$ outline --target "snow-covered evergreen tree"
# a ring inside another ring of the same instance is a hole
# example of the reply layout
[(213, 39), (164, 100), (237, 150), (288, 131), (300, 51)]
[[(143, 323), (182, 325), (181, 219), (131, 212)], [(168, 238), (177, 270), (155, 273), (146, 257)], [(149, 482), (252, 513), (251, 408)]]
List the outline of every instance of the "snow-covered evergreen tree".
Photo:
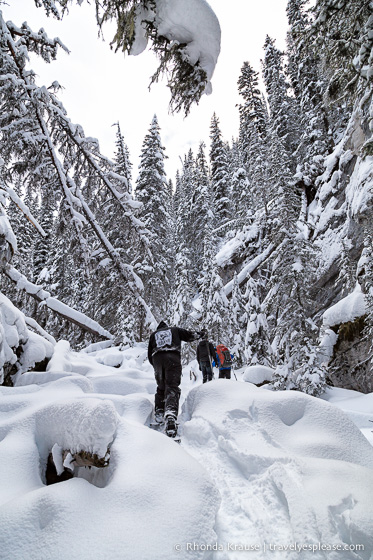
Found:
[(206, 223), (210, 223), (213, 216), (213, 204), (212, 200), (208, 166), (204, 151), (205, 147), (205, 143), (200, 143), (199, 149), (195, 161), (195, 175), (194, 190), (191, 201), (192, 209), (190, 218), (193, 232), (192, 238), (193, 242), (194, 270), (197, 279), (200, 275), (203, 265), (204, 239), (206, 232)]
[(305, 38), (305, 33), (309, 26), (309, 16), (305, 8), (307, 0), (288, 0), (287, 12), (290, 29), (288, 35), (288, 72), (294, 93), (297, 106), (296, 113), (300, 117), (296, 128), (302, 132), (295, 155), (296, 160), (302, 162), (297, 168), (297, 181), (306, 190), (308, 202), (312, 201), (316, 192), (315, 180), (323, 172), (322, 166), (323, 160), (330, 148), (330, 126), (323, 96), (325, 80), (317, 50), (309, 45)]
[(232, 148), (231, 182), (231, 203), (234, 210), (233, 216), (234, 214), (236, 228), (240, 229), (245, 225), (250, 225), (253, 211), (253, 204), (251, 190), (251, 186), (244, 163), (242, 153), (238, 142), (234, 142)]
[(130, 159), (129, 150), (121, 131), (119, 122), (115, 125), (117, 126), (116, 139), (115, 146), (116, 144), (116, 150), (114, 160), (116, 165), (115, 168), (115, 172), (126, 180), (125, 186), (128, 193), (132, 194), (132, 186), (131, 182), (132, 178), (132, 165)]
[[(86, 282), (82, 280), (90, 277), (90, 266), (93, 250), (103, 250), (111, 263), (121, 277), (124, 285), (129, 289), (143, 308), (148, 322), (152, 320), (150, 311), (142, 296), (142, 286), (132, 266), (121, 258), (106, 235), (95, 215), (97, 207), (95, 196), (98, 190), (110, 193), (117, 208), (122, 210), (128, 224), (136, 234), (140, 244), (146, 246), (146, 237), (143, 225), (134, 217), (135, 203), (128, 193), (119, 193), (117, 186), (118, 176), (113, 180), (114, 163), (101, 155), (97, 141), (92, 138), (86, 138), (81, 127), (71, 122), (57, 96), (59, 85), (55, 81), (50, 88), (36, 86), (34, 72), (24, 70), (29, 52), (37, 53), (48, 62), (56, 56), (57, 48), (63, 46), (59, 40), (50, 40), (44, 32), (34, 33), (25, 23), (20, 29), (10, 22), (6, 23), (0, 14), (0, 20), (2, 32), (0, 36), (0, 50), (2, 61), (2, 71), (9, 79), (0, 81), (0, 103), (1, 107), (0, 126), (0, 149), (4, 163), (3, 170), (4, 177), (11, 186), (22, 180), (24, 192), (43, 198), (43, 193), (47, 186), (56, 195), (74, 233), (65, 243), (67, 247), (74, 249), (71, 258), (75, 264), (71, 276), (75, 281), (77, 270), (84, 270), (81, 280), (85, 291)], [(76, 289), (72, 298), (84, 305), (88, 304), (82, 300), (83, 291), (72, 283)], [(42, 236), (46, 235), (39, 226), (38, 230)], [(92, 193), (93, 197), (88, 203), (85, 194), (90, 198)]]
[(240, 116), (239, 145), (246, 171), (248, 175), (251, 185), (251, 197), (253, 204), (257, 207), (262, 206), (267, 212), (267, 153), (267, 116), (262, 94), (258, 86), (259, 82), (259, 75), (253, 69), (248, 62), (244, 62), (238, 82), (238, 90), (243, 99), (243, 103), (238, 106)]
[(167, 314), (170, 294), (169, 276), (171, 256), (170, 251), (170, 228), (171, 220), (168, 210), (168, 184), (164, 168), (164, 148), (161, 141), (159, 124), (156, 115), (154, 115), (148, 132), (143, 142), (138, 177), (136, 183), (135, 195), (137, 200), (143, 204), (138, 213), (140, 218), (149, 232), (149, 250), (140, 256), (135, 266), (144, 284), (148, 300), (155, 316), (160, 319), (164, 318)]
[(257, 281), (250, 275), (246, 285), (246, 290), (244, 295), (246, 320), (246, 329), (244, 343), (246, 362), (249, 365), (254, 365), (273, 366), (273, 359), (272, 350), (269, 339), (269, 329), (266, 315), (261, 304), (259, 295), (260, 291)]
[(237, 273), (235, 272), (233, 280), (233, 286), (231, 296), (229, 303), (229, 349), (234, 355), (234, 360), (237, 367), (241, 367), (245, 362), (245, 356), (244, 352), (245, 344), (244, 332), (246, 315), (245, 314), (245, 309), (244, 300), (238, 280)]
[(266, 88), (268, 105), (269, 107), (271, 128), (281, 140), (288, 155), (291, 156), (297, 147), (299, 142), (300, 133), (297, 129), (297, 119), (295, 99), (288, 94), (289, 85), (284, 72), (284, 53), (280, 51), (276, 48), (274, 40), (267, 35), (264, 46), (265, 57), (262, 63), (263, 71), (263, 78)]
[(214, 114), (211, 121), (210, 134), (211, 143), (210, 148), (211, 182), (211, 190), (213, 199), (214, 213), (214, 222), (217, 227), (222, 226), (230, 217), (231, 213), (229, 195), (229, 173), (226, 149), (223, 142), (222, 135), (219, 124), (219, 120), (215, 113)]

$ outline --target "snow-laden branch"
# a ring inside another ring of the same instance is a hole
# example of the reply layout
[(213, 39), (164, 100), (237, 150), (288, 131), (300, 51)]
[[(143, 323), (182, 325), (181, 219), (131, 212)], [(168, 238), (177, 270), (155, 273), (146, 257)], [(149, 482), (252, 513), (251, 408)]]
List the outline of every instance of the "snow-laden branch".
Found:
[[(221, 33), (219, 22), (214, 12), (206, 0), (129, 0), (95, 0), (97, 23), (101, 30), (105, 23), (115, 20), (117, 26), (115, 35), (112, 41), (116, 48), (132, 55), (137, 55), (144, 51), (149, 41), (160, 62), (159, 67), (151, 78), (151, 83), (156, 82), (161, 75), (166, 74), (171, 94), (170, 109), (177, 111), (184, 110), (187, 115), (193, 103), (198, 103), (204, 93), (208, 94), (212, 92), (211, 79), (220, 53)], [(44, 6), (46, 12), (60, 18), (67, 12), (68, 0), (36, 0), (38, 6)], [(75, 0), (80, 5), (84, 0)], [(61, 10), (56, 8), (59, 3)]]
[[(250, 275), (265, 262), (265, 261), (272, 253), (275, 249), (275, 245), (271, 243), (264, 251), (257, 256), (251, 261), (243, 267), (241, 271), (238, 273), (237, 278), (239, 285), (242, 286), (247, 280)], [(232, 280), (226, 284), (224, 289), (226, 296), (230, 296), (233, 288), (234, 281)]]
[(6, 276), (15, 283), (17, 288), (24, 291), (38, 302), (43, 304), (49, 309), (53, 311), (66, 320), (78, 326), (82, 329), (95, 335), (108, 339), (114, 339), (113, 335), (102, 327), (95, 321), (84, 314), (68, 306), (57, 299), (50, 296), (50, 293), (46, 291), (41, 287), (32, 283), (23, 275), (13, 267), (7, 266), (3, 271)]
[(33, 318), (24, 315), (24, 319), (27, 326), (31, 328), (37, 333), (41, 336), (46, 339), (54, 345), (56, 344), (56, 342), (55, 338), (45, 331)]
[(37, 230), (42, 237), (47, 237), (47, 235), (37, 220), (32, 214), (27, 205), (21, 200), (13, 189), (7, 185), (3, 184), (2, 186), (8, 195), (11, 200), (20, 210)]

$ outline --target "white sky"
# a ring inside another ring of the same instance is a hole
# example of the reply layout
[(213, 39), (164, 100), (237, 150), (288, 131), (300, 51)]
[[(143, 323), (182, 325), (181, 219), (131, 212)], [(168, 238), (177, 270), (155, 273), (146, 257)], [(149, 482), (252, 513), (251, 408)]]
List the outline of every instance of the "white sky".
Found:
[(210, 4), (218, 17), (222, 31), (222, 44), (220, 57), (212, 79), (213, 93), (203, 97), (199, 105), (192, 108), (190, 114), (186, 119), (181, 115), (169, 115), (168, 108), (170, 96), (164, 80), (147, 91), (150, 79), (158, 64), (152, 52), (146, 52), (136, 57), (130, 57), (110, 50), (109, 43), (112, 37), (112, 29), (107, 29), (104, 42), (98, 38), (94, 7), (87, 4), (71, 7), (70, 12), (61, 22), (45, 16), (43, 10), (35, 8), (33, 0), (13, 0), (11, 6), (2, 6), (3, 16), (19, 26), (25, 21), (37, 32), (43, 26), (50, 37), (58, 36), (71, 51), (69, 56), (61, 50), (57, 60), (48, 65), (33, 58), (31, 66), (39, 75), (38, 85), (48, 85), (56, 79), (65, 89), (60, 97), (72, 121), (82, 125), (87, 136), (98, 137), (103, 154), (112, 157), (115, 149), (115, 129), (111, 125), (118, 121), (130, 151), (134, 178), (136, 177), (142, 142), (149, 128), (152, 117), (156, 113), (160, 124), (162, 140), (169, 158), (165, 164), (168, 177), (174, 179), (176, 169), (180, 167), (180, 159), (191, 147), (195, 152), (202, 139), (208, 146), (210, 121), (214, 111), (219, 118), (224, 138), (230, 140), (238, 135), (238, 111), (235, 105), (241, 101), (237, 93), (237, 82), (243, 62), (247, 60), (260, 72), (260, 60), (263, 56), (263, 45), (267, 34), (276, 39), (277, 46), (284, 49), (287, 26), (286, 13), (287, 0), (210, 0)]

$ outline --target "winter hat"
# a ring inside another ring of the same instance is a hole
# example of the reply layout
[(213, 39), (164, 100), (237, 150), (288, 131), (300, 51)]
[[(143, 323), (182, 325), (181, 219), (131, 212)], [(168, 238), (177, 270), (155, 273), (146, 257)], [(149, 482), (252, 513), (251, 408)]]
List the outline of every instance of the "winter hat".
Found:
[(159, 330), (163, 328), (166, 328), (168, 325), (163, 321), (162, 321), (158, 324), (157, 329), (158, 330)]

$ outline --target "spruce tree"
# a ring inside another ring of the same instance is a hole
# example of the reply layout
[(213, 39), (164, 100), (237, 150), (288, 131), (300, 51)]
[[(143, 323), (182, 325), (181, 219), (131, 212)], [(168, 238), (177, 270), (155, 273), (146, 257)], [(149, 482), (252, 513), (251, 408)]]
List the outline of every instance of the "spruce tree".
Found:
[(135, 195), (137, 200), (142, 203), (139, 213), (140, 218), (149, 232), (149, 248), (144, 254), (140, 255), (135, 267), (144, 284), (146, 296), (156, 318), (163, 319), (167, 314), (170, 290), (169, 281), (170, 262), (171, 257), (168, 251), (170, 238), (170, 217), (168, 211), (168, 185), (164, 168), (165, 155), (160, 135), (160, 129), (156, 115), (154, 115), (148, 132), (143, 142), (138, 177), (136, 183)]
[(260, 288), (257, 281), (250, 275), (247, 281), (245, 295), (244, 293), (246, 320), (246, 328), (244, 344), (246, 363), (251, 366), (256, 365), (273, 366), (273, 359), (272, 350), (269, 339), (269, 329), (266, 315), (260, 302)]
[[(263, 77), (266, 88), (270, 117), (271, 129), (275, 131), (277, 135), (282, 141), (288, 155), (291, 157), (298, 145), (300, 136), (300, 132), (297, 128), (297, 119), (295, 99), (288, 94), (289, 87), (284, 70), (284, 53), (280, 51), (276, 48), (274, 40), (267, 36), (264, 45), (265, 57), (262, 63), (263, 73)], [(295, 171), (294, 163), (291, 168)]]
[(251, 191), (252, 203), (257, 207), (263, 207), (266, 213), (268, 209), (267, 182), (267, 119), (266, 109), (263, 98), (258, 86), (259, 82), (259, 74), (252, 69), (248, 62), (244, 62), (238, 82), (238, 90), (243, 99), (243, 103), (238, 106), (240, 115), (239, 146), (242, 156), (244, 165), (252, 186)]
[(129, 149), (126, 143), (125, 143), (123, 135), (122, 135), (119, 122), (116, 123), (117, 129), (115, 146), (116, 144), (116, 150), (114, 158), (115, 166), (115, 172), (119, 175), (125, 179), (125, 191), (132, 195), (132, 186), (131, 182), (132, 178), (132, 165), (130, 161)]
[(243, 296), (238, 281), (237, 273), (235, 272), (233, 280), (233, 286), (231, 296), (229, 303), (229, 346), (230, 350), (234, 355), (234, 359), (237, 367), (241, 367), (245, 362), (245, 356), (244, 352), (245, 342), (244, 334), (245, 320), (245, 309)]
[[(213, 199), (214, 213), (214, 225), (218, 228), (226, 223), (230, 217), (229, 182), (229, 173), (226, 149), (223, 141), (218, 119), (215, 112), (211, 120), (210, 135), (211, 144), (210, 149), (211, 179), (211, 190)], [(220, 230), (222, 235), (224, 230)]]

